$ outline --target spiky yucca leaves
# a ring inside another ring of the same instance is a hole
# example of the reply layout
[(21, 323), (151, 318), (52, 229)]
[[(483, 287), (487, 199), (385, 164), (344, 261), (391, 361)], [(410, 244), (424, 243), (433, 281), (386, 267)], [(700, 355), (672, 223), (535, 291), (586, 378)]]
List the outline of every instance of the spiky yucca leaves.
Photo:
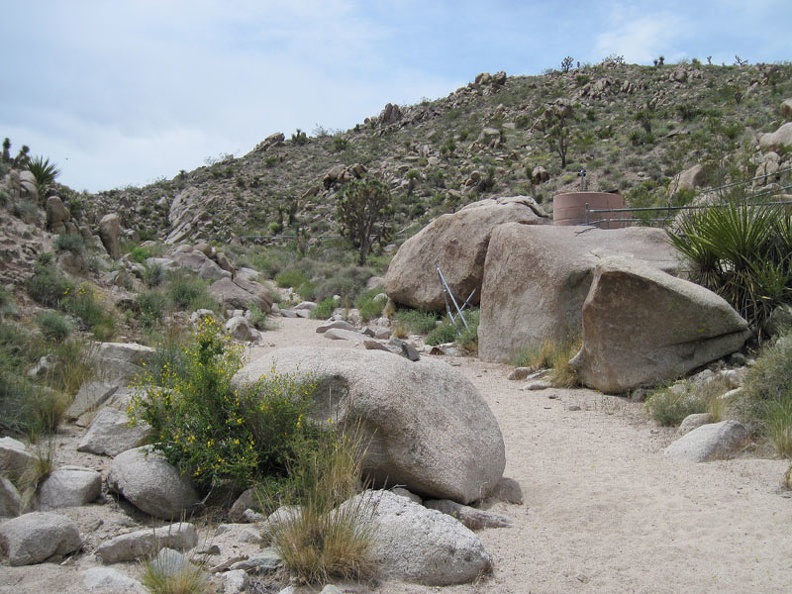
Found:
[(40, 156), (36, 156), (28, 162), (27, 169), (33, 174), (36, 184), (37, 191), (40, 203), (44, 202), (46, 192), (50, 186), (61, 173), (55, 163), (50, 163), (49, 159)]
[(763, 325), (774, 308), (792, 296), (792, 213), (786, 208), (775, 205), (755, 206), (731, 202), (726, 204), (687, 212), (669, 233), (672, 244), (690, 261), (690, 279), (722, 296), (752, 325), (761, 341)]

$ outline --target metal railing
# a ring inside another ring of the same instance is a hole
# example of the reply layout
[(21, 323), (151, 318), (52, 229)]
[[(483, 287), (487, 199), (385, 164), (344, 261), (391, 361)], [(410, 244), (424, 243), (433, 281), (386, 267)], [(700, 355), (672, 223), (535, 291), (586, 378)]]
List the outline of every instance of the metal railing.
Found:
[[(715, 208), (726, 206), (725, 202), (709, 204), (676, 206), (669, 205), (658, 207), (632, 207), (604, 209), (590, 209), (588, 202), (585, 206), (585, 216), (582, 225), (591, 226), (601, 226), (607, 224), (618, 224), (622, 226), (626, 224), (645, 224), (654, 223), (663, 226), (669, 223), (677, 213), (684, 211)], [(792, 184), (788, 184), (754, 192), (741, 200), (747, 204), (754, 206), (792, 205), (790, 201), (755, 202), (756, 199), (792, 191)], [(751, 184), (755, 181), (779, 176), (782, 174), (792, 172), (792, 167), (790, 167), (739, 182), (735, 182), (704, 190), (702, 194), (720, 194), (722, 198), (727, 190)], [(666, 217), (653, 218), (629, 216), (639, 212), (650, 213), (666, 212)], [(598, 218), (592, 219), (592, 215), (606, 214), (613, 212), (617, 217)], [(619, 213), (623, 213), (624, 216), (619, 217)]]

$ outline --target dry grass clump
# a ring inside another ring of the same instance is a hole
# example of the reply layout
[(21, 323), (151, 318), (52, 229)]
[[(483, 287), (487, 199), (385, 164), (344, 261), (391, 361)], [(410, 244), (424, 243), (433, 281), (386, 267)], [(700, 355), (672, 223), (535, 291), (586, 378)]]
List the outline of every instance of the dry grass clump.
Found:
[(532, 368), (532, 370), (551, 369), (549, 379), (554, 386), (564, 388), (571, 388), (579, 385), (579, 380), (576, 372), (570, 364), (571, 359), (575, 356), (582, 346), (582, 338), (577, 337), (560, 342), (552, 339), (544, 341), (540, 347), (524, 350), (517, 354), (512, 361), (515, 366)]
[[(329, 432), (313, 446), (302, 451), (291, 470), (283, 498), (298, 505), (290, 508), (283, 520), (275, 523), (270, 529), (273, 545), (280, 555), (289, 574), (301, 583), (321, 583), (333, 578), (360, 580), (374, 579), (377, 569), (370, 556), (374, 526), (370, 516), (372, 508), (363, 501), (356, 506), (338, 506), (362, 490), (361, 477), (363, 453), (365, 449), (359, 428), (346, 432)], [(262, 502), (263, 509), (272, 505), (267, 502)]]
[(140, 580), (144, 587), (152, 594), (210, 594), (215, 591), (210, 582), (208, 574), (200, 567), (188, 563), (183, 567), (173, 572), (155, 562), (146, 562), (143, 568), (143, 573)]
[(773, 344), (764, 348), (753, 366), (747, 372), (740, 400), (737, 404), (737, 412), (743, 422), (747, 424), (756, 437), (766, 440), (780, 456), (792, 458), (792, 334), (785, 334)]

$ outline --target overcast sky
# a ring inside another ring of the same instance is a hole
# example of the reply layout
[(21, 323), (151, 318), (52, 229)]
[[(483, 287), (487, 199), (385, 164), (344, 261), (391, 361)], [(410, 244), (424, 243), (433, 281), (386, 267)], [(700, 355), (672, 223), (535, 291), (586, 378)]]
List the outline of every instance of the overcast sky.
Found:
[(62, 170), (60, 181), (78, 190), (94, 191), (147, 183), (204, 165), (207, 159), (230, 153), (241, 156), (273, 132), (343, 130), (379, 113), (386, 103), (410, 104), (442, 97), (473, 80), (477, 73), (504, 70), (510, 75), (537, 75), (571, 55), (576, 61), (595, 63), (614, 53), (631, 63), (648, 64), (662, 54), (668, 63), (694, 58), (733, 65), (736, 54), (752, 63), (792, 60), (789, 26), (792, 19), (792, 0), (777, 0), (224, 0), (0, 0), (0, 137), (10, 137), (13, 153), (26, 143), (33, 154), (51, 158)]

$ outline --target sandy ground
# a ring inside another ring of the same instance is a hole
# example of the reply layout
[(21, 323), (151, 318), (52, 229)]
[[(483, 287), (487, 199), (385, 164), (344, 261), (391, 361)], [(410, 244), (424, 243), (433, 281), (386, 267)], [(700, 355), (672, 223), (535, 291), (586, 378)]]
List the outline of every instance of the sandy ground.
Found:
[[(732, 460), (703, 464), (676, 463), (663, 457), (663, 448), (673, 440), (673, 432), (657, 428), (643, 416), (642, 405), (587, 390), (525, 391), (521, 382), (507, 381), (508, 366), (482, 363), (472, 358), (445, 358), (475, 384), (499, 420), (506, 444), (506, 475), (522, 484), (525, 505), (497, 504), (491, 510), (509, 516), (515, 524), (511, 528), (486, 529), (478, 533), (494, 560), (494, 573), (475, 584), (440, 588), (385, 582), (372, 591), (382, 594), (423, 594), (437, 591), (449, 594), (652, 593), (778, 593), (792, 591), (792, 498), (779, 486), (788, 462), (758, 458), (749, 453)], [(0, 592), (84, 592), (78, 570), (91, 562), (85, 559), (62, 566), (46, 564), (24, 569), (0, 565)], [(330, 348), (363, 348), (327, 339), (315, 332), (316, 321), (282, 319), (249, 354), (252, 359), (265, 356), (276, 347), (308, 344)], [(58, 459), (103, 468), (107, 462), (70, 457), (64, 441), (59, 450)], [(81, 527), (99, 521), (80, 516)], [(103, 531), (94, 527), (97, 540)]]

